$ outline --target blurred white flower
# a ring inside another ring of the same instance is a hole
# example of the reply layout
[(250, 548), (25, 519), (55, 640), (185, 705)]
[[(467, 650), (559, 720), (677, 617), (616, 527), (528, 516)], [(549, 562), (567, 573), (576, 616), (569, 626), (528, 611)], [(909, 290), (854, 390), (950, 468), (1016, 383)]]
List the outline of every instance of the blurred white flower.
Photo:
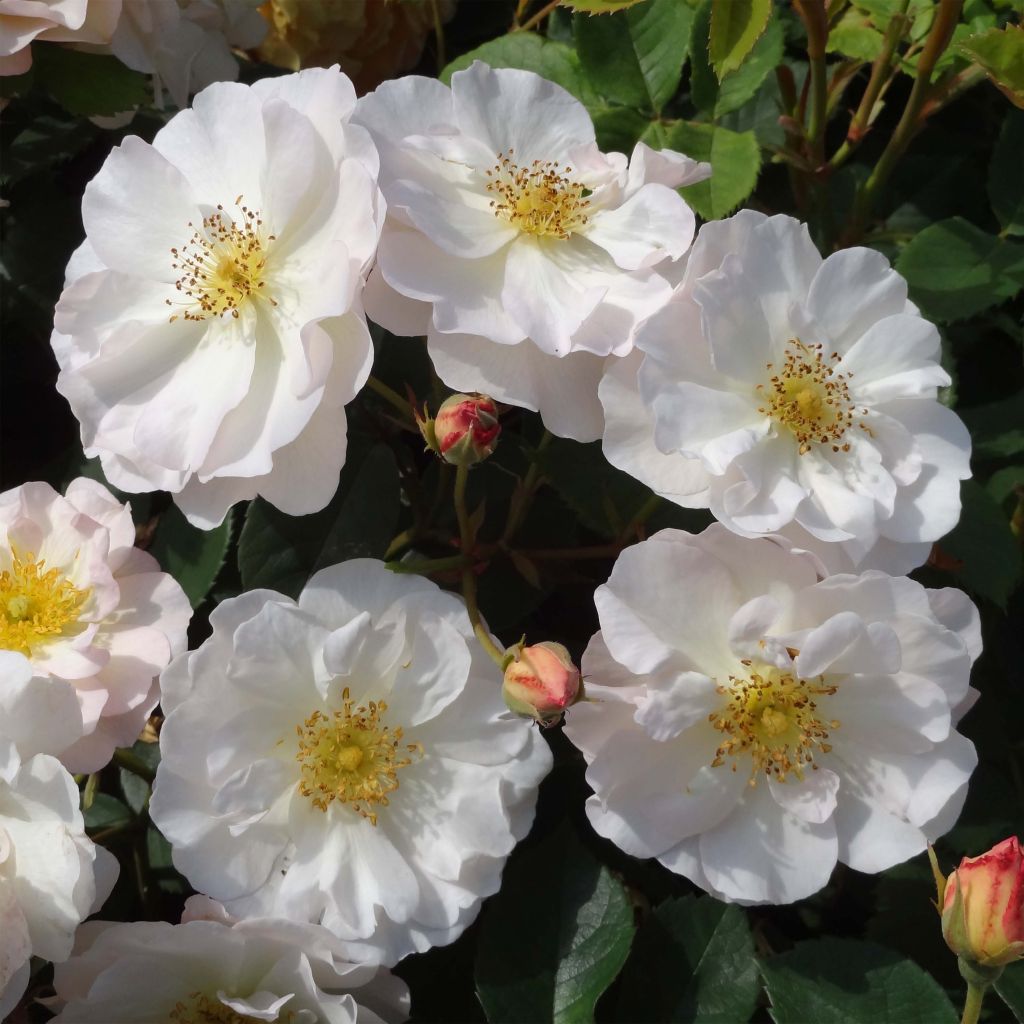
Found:
[[(124, 0), (122, 12), (110, 44), (110, 51), (130, 68), (153, 76), (154, 92), (157, 105), (163, 107), (163, 89), (167, 89), (178, 108), (186, 108), (190, 95), (215, 82), (237, 80), (239, 65), (230, 48), (250, 49), (258, 45), (266, 34), (267, 26), (257, 9), (261, 0)], [(108, 0), (92, 0), (102, 6)]]
[(87, 240), (72, 258), (56, 313), (52, 343), (61, 368), (57, 384), (81, 422), (86, 453), (100, 456), (107, 479), (125, 491), (167, 489), (194, 525), (216, 526), (233, 503), (259, 494), (291, 515), (320, 510), (332, 497), (346, 453), (345, 407), (368, 376), (373, 352), (360, 304), (364, 273), (375, 250), (384, 208), (375, 181), (378, 156), (365, 130), (346, 123), (356, 99), (350, 82), (337, 70), (314, 69), (245, 86), (221, 83), (208, 88), (158, 132), (151, 146), (132, 136), (113, 151), (82, 199)]
[(80, 922), (107, 898), (117, 876), (117, 861), (105, 850), (86, 837), (79, 805), (79, 791), (72, 778), (54, 757), (38, 755), (27, 760), (9, 777), (0, 773), (0, 1018), (5, 1020), (27, 986), (31, 955), (60, 963), (71, 953), (74, 933)]
[(184, 651), (191, 607), (179, 584), (150, 555), (134, 547), (135, 531), (129, 506), (121, 504), (100, 482), (80, 477), (71, 483), (64, 498), (46, 483), (32, 482), (0, 494), (0, 778), (6, 761), (12, 771), (18, 758), (37, 753), (57, 754), (72, 772), (95, 772), (109, 762), (115, 747), (133, 744), (158, 700), (157, 677), (174, 655)]
[(694, 232), (694, 215), (674, 188), (707, 177), (708, 167), (671, 151), (655, 152), (641, 142), (631, 156), (599, 152), (590, 115), (567, 91), (529, 71), (492, 68), (479, 61), (452, 76), (450, 89), (437, 81), (412, 75), (386, 83), (359, 101), (355, 118), (372, 132), (382, 155), (381, 185), (390, 209), (366, 299), (368, 315), (396, 335), (427, 334), (430, 354), (442, 379), (456, 390), (483, 391), (502, 401), (538, 410), (551, 431), (584, 441), (600, 436), (601, 414), (595, 391), (605, 356), (628, 353), (637, 323), (667, 301), (671, 287), (658, 270), (685, 254)]
[(277, 1021), (289, 1024), (399, 1024), (409, 1017), (409, 998), (405, 984), (382, 968), (345, 962), (343, 944), (322, 927), (267, 918), (236, 921), (218, 904), (201, 895), (188, 899), (181, 924), (91, 922), (80, 928), (71, 960), (57, 967), (54, 978), (56, 996), (50, 1003), (60, 1024), (133, 1024), (143, 1021), (196, 1022)]
[(907, 299), (907, 284), (878, 252), (863, 248), (845, 249), (822, 260), (803, 225), (791, 218), (744, 211), (731, 218), (702, 226), (673, 299), (637, 331), (637, 353), (610, 367), (600, 389), (607, 423), (603, 449), (611, 462), (682, 506), (707, 507), (731, 530), (749, 536), (797, 529), (824, 543), (841, 546), (829, 568), (868, 566), (903, 572), (924, 561), (930, 544), (955, 526), (960, 512), (959, 481), (969, 476), (970, 437), (959, 418), (936, 400), (937, 389), (950, 381), (939, 363), (940, 337)]
[(0, 0), (0, 76), (23, 74), (32, 66), (31, 42), (35, 41), (101, 44), (109, 42), (117, 26), (122, 6), (122, 0)]
[(453, 941), (477, 915), (482, 899), (498, 890), (504, 860), (531, 824), (538, 785), (550, 766), (550, 752), (536, 729), (504, 712), (498, 671), (476, 641), (462, 603), (423, 578), (391, 574), (379, 561), (353, 560), (315, 574), (296, 602), (270, 591), (253, 591), (221, 603), (211, 616), (213, 635), (197, 650), (176, 660), (162, 676), (162, 754), (151, 806), (152, 816), (172, 845), (175, 864), (197, 888), (224, 902), (238, 916), (269, 915), (322, 924), (346, 942), (352, 960), (394, 963), (406, 954)]
[(588, 762), (588, 815), (596, 830), (635, 857), (653, 857), (719, 898), (744, 903), (788, 903), (810, 895), (826, 885), (837, 860), (863, 872), (878, 872), (914, 856), (955, 824), (977, 758), (973, 745), (953, 728), (977, 695), (968, 685), (971, 665), (982, 648), (977, 610), (960, 590), (927, 590), (915, 582), (873, 571), (818, 580), (813, 560), (765, 538), (742, 539), (716, 523), (698, 536), (668, 529), (624, 551), (595, 598), (602, 626), (582, 659), (589, 701), (575, 707), (564, 728)]

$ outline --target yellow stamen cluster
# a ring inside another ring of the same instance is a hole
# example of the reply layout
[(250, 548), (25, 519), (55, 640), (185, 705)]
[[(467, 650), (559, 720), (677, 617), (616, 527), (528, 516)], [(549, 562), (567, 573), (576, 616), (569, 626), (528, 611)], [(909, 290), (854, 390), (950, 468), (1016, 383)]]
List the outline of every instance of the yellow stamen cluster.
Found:
[(538, 236), (547, 236), (565, 239), (588, 222), (589, 193), (585, 186), (569, 177), (573, 169), (567, 165), (562, 171), (555, 162), (535, 160), (529, 167), (521, 167), (513, 161), (514, 152), (511, 148), (507, 154), (502, 153), (493, 169), (485, 172), (489, 179), (487, 190), (497, 196), (489, 203), (494, 213), (521, 231)]
[(801, 680), (774, 667), (752, 670), (750, 661), (743, 661), (748, 673), (746, 678), (730, 676), (728, 686), (718, 686), (716, 691), (727, 699), (724, 709), (708, 716), (713, 728), (724, 736), (710, 765), (717, 768), (731, 761), (732, 772), (737, 770), (737, 759), (744, 755), (750, 755), (752, 765), (749, 783), (754, 787), (760, 774), (784, 783), (790, 775), (802, 781), (806, 768), (817, 769), (815, 754), (830, 752), (829, 731), (839, 728), (838, 720), (822, 721), (818, 716), (816, 698), (834, 694), (837, 687), (825, 683), (821, 676), (816, 680)]
[[(174, 1024), (261, 1024), (262, 1019), (239, 1013), (216, 998), (197, 991), (189, 994), (185, 1000), (178, 1001), (169, 1013), (170, 1021)], [(286, 1011), (275, 1018), (276, 1024), (290, 1024), (296, 1015), (290, 1011)]]
[(413, 763), (413, 757), (422, 756), (422, 746), (417, 743), (402, 744), (403, 732), (401, 727), (391, 729), (381, 723), (388, 704), (381, 701), (355, 707), (347, 687), (343, 692), (343, 709), (329, 714), (316, 710), (296, 729), (299, 743), (297, 758), (301, 765), (300, 792), (324, 812), (334, 800), (346, 804), (375, 826), (377, 821), (376, 807), (389, 805), (388, 795), (399, 787), (397, 771)]
[[(766, 367), (772, 375), (767, 384), (758, 384), (757, 389), (768, 401), (758, 411), (788, 428), (795, 435), (801, 455), (806, 454), (816, 444), (830, 444), (833, 452), (850, 451), (850, 442), (842, 440), (847, 430), (853, 426), (856, 410), (851, 398), (848, 384), (851, 374), (836, 372), (840, 357), (836, 351), (826, 357), (822, 344), (807, 345), (795, 338), (788, 343), (782, 368), (778, 369), (770, 362)], [(861, 422), (860, 427), (870, 433), (870, 429)]]
[[(190, 221), (188, 225), (194, 233), (182, 249), (171, 248), (172, 268), (180, 273), (175, 286), (184, 297), (182, 304), (166, 300), (169, 307), (183, 304), (187, 307), (181, 315), (187, 320), (200, 321), (230, 313), (235, 318), (239, 318), (239, 307), (246, 299), (256, 296), (265, 286), (262, 276), (267, 262), (266, 247), (276, 236), (262, 234), (263, 221), (258, 213), (243, 205), (241, 195), (235, 201), (241, 215), (236, 220), (225, 217), (224, 206), (218, 205), (214, 213), (204, 218), (199, 229)], [(177, 313), (170, 316), (171, 323), (179, 318)]]
[(75, 621), (89, 593), (89, 589), (81, 589), (72, 584), (58, 568), (45, 569), (45, 560), (36, 560), (34, 553), (28, 552), (22, 557), (12, 549), (12, 567), (0, 573), (0, 648), (29, 654), (35, 645), (63, 632), (69, 623)]

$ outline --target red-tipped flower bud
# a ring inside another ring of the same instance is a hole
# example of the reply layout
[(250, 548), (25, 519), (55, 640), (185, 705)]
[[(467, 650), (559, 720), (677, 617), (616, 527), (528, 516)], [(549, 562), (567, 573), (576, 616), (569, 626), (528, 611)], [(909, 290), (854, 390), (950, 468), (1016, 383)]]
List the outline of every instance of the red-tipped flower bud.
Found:
[(493, 452), (501, 429), (496, 405), (493, 399), (483, 395), (454, 394), (443, 402), (433, 423), (433, 430), (436, 442), (436, 449), (445, 460), (456, 465), (465, 462), (471, 465), (483, 460)]
[(506, 666), (503, 685), (503, 695), (507, 706), (515, 713), (533, 718), (543, 725), (551, 725), (558, 721), (566, 709), (578, 700), (581, 694), (579, 669), (574, 665), (566, 648), (560, 644), (552, 642), (543, 642), (516, 650), (514, 659)]
[(980, 857), (962, 859), (960, 866), (947, 878), (942, 901), (942, 928), (947, 944), (962, 960), (985, 967), (999, 967), (1024, 958), (1024, 853), (1016, 836), (1001, 842)]

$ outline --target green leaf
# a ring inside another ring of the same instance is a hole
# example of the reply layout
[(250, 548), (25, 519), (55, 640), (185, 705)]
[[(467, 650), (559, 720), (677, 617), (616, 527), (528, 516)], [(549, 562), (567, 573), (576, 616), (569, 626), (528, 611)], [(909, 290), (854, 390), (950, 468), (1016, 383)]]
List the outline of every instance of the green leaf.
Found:
[(85, 827), (91, 831), (95, 831), (125, 824), (131, 821), (133, 816), (128, 806), (120, 800), (108, 794), (100, 792), (96, 794), (89, 809), (84, 812)]
[(137, 815), (141, 813), (150, 797), (150, 786), (146, 781), (125, 768), (119, 768), (119, 779), (121, 791), (128, 806)]
[(1021, 549), (1002, 509), (993, 497), (975, 480), (966, 480), (961, 485), (962, 512), (959, 523), (940, 543), (941, 551), (958, 563), (952, 571), (962, 586), (1004, 609), (1019, 580), (1021, 571)]
[(712, 165), (711, 178), (682, 189), (683, 198), (706, 220), (723, 218), (751, 194), (756, 184), (761, 162), (761, 150), (753, 131), (737, 133), (716, 125), (694, 122), (677, 121), (669, 125), (654, 124), (650, 132), (645, 134), (644, 141), (656, 148), (670, 148)]
[(993, 986), (1005, 1004), (1011, 1011), (1018, 1022), (1024, 1022), (1024, 963), (1008, 965)]
[(601, 150), (605, 152), (614, 151), (630, 153), (650, 124), (649, 118), (637, 111), (627, 107), (590, 106), (589, 110), (593, 119), (597, 141)]
[(883, 33), (876, 28), (871, 17), (851, 6), (830, 30), (826, 50), (830, 53), (836, 53), (861, 61), (874, 61), (881, 53), (884, 41)]
[(936, 982), (913, 962), (882, 946), (846, 939), (824, 938), (797, 944), (792, 951), (773, 957), (760, 966), (771, 1004), (770, 1013), (776, 1024), (920, 1024), (956, 1024), (958, 1016), (948, 998)]
[(772, 12), (772, 0), (713, 0), (708, 49), (711, 62), (719, 79), (724, 79), (726, 75), (739, 69), (766, 28)]
[(250, 506), (239, 540), (239, 567), (245, 589), (266, 587), (296, 598), (311, 575), (323, 568), (355, 557), (381, 557), (394, 533), (400, 506), (398, 471), (392, 452), (385, 444), (377, 444), (360, 460), (350, 448), (337, 493), (328, 506), (320, 512), (300, 517), (288, 516), (261, 499), (256, 499)]
[[(693, 101), (700, 111), (716, 121), (731, 112), (737, 110), (755, 96), (764, 80), (782, 60), (784, 48), (784, 33), (781, 22), (772, 18), (740, 69), (726, 75), (720, 82), (709, 62), (707, 45), (708, 27), (712, 12), (711, 0), (706, 0), (696, 12), (690, 42), (691, 64), (691, 94)], [(774, 117), (777, 122), (779, 112), (777, 108)]]
[(1024, 114), (1011, 109), (1005, 119), (989, 166), (988, 193), (992, 207), (1005, 233), (1013, 235), (1024, 235)]
[(960, 410), (961, 415), (971, 432), (974, 458), (998, 458), (1011, 457), (1024, 451), (1024, 391), (1002, 401)]
[(615, 978), (627, 958), (634, 930), (632, 909), (623, 886), (582, 845), (568, 826), (562, 826), (556, 833), (514, 857), (506, 868), (501, 890), (485, 908), (481, 926), (475, 973), (478, 994), (490, 1024), (582, 1024), (592, 1021), (597, 1000)]
[(86, 53), (60, 46), (45, 45), (32, 47), (36, 85), (47, 92), (72, 114), (83, 116), (109, 116), (149, 103), (148, 77), (130, 69), (113, 56)]
[(209, 531), (192, 526), (176, 506), (171, 506), (160, 516), (150, 552), (158, 561), (162, 570), (171, 574), (183, 588), (193, 608), (198, 607), (210, 590), (224, 562), (230, 544), (232, 516), (230, 512), (221, 525)]
[(646, 0), (561, 0), (561, 6), (569, 8), (574, 12), (592, 15), (608, 14), (628, 9)]
[(687, 5), (679, 0), (651, 0), (643, 4), (605, 18), (574, 17), (574, 30), (581, 67), (594, 92), (611, 101), (657, 114), (678, 88), (687, 49), (693, 12)]
[(954, 217), (931, 225), (916, 235), (904, 248), (896, 263), (896, 269), (908, 280), (911, 298), (929, 318), (949, 322), (966, 318), (1012, 297), (1024, 286), (1024, 245), (988, 234), (962, 218)]
[(760, 984), (753, 940), (743, 909), (702, 896), (689, 895), (662, 903), (640, 928), (622, 976), (617, 1019), (628, 1022), (726, 1024), (748, 1020), (756, 1007)]
[(1003, 30), (994, 29), (969, 37), (959, 43), (959, 50), (981, 67), (993, 82), (1015, 106), (1024, 109), (1024, 26), (1007, 25)]
[(505, 35), (489, 41), (449, 63), (440, 74), (441, 81), (449, 85), (454, 72), (468, 68), (477, 59), (495, 68), (516, 68), (532, 71), (561, 86), (581, 100), (589, 99), (592, 95), (580, 69), (580, 61), (573, 49), (564, 43), (552, 41), (532, 32), (519, 32)]

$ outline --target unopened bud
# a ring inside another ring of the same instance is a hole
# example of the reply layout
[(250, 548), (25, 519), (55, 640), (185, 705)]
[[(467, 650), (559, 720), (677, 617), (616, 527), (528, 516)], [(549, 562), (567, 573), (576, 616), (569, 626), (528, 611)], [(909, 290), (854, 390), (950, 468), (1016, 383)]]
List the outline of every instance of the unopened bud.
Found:
[(947, 879), (943, 895), (942, 930), (947, 944), (963, 961), (983, 967), (999, 967), (1024, 958), (1024, 854), (1016, 837), (1010, 837), (979, 857), (963, 859), (960, 865)]
[(504, 671), (503, 694), (507, 706), (515, 713), (533, 718), (543, 725), (551, 725), (558, 721), (566, 709), (581, 697), (581, 677), (566, 648), (560, 644), (552, 642), (543, 642), (527, 647), (519, 647)]
[(432, 430), (437, 452), (448, 462), (456, 465), (465, 462), (471, 465), (483, 460), (493, 452), (501, 429), (496, 405), (493, 399), (483, 395), (454, 394), (443, 402), (432, 424)]

